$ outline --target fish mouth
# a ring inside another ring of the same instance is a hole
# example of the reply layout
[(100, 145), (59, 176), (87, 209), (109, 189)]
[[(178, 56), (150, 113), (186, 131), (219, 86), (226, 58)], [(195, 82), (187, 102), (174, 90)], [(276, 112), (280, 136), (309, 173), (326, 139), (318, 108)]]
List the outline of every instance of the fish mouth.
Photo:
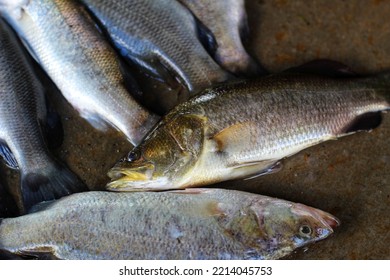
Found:
[(119, 167), (114, 167), (108, 172), (108, 176), (111, 178), (111, 182), (106, 185), (106, 189), (110, 191), (115, 191), (119, 192), (123, 191), (126, 192), (149, 191), (155, 191), (173, 189), (168, 178), (164, 176), (158, 176), (155, 179), (154, 172), (155, 169), (153, 163), (148, 163), (141, 166), (133, 167), (129, 168)]
[(154, 169), (154, 164), (145, 164), (143, 165), (137, 166), (129, 168), (119, 167), (114, 167), (106, 174), (111, 178), (111, 182), (107, 183), (107, 189), (115, 191), (122, 191), (133, 188), (132, 187), (152, 180)]

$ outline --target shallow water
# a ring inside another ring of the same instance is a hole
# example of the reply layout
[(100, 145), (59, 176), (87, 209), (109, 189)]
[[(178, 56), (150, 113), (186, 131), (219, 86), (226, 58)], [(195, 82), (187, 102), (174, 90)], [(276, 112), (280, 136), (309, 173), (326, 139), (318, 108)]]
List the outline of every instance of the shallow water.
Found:
[[(283, 161), (283, 169), (278, 173), (249, 180), (240, 180), (222, 183), (215, 186), (244, 190), (303, 203), (336, 215), (343, 223), (330, 238), (299, 250), (287, 258), (294, 259), (390, 259), (390, 146), (388, 142), (390, 135), (390, 115), (386, 114), (381, 126), (369, 133), (359, 133), (313, 147)], [(378, 0), (331, 1), (277, 0), (258, 1), (251, 0), (247, 2), (249, 14), (251, 36), (248, 45), (254, 56), (271, 72), (278, 72), (314, 59), (327, 58), (343, 62), (359, 73), (365, 74), (378, 72), (390, 68), (390, 2)], [(106, 171), (132, 147), (117, 131), (98, 132), (81, 119), (62, 97), (55, 95), (51, 97), (62, 118), (65, 134), (64, 144), (55, 153), (94, 190), (101, 190), (108, 181)], [(17, 184), (17, 173), (7, 170), (1, 165), (2, 170), (8, 173), (10, 180), (8, 185)], [(6, 210), (12, 213), (12, 204)]]

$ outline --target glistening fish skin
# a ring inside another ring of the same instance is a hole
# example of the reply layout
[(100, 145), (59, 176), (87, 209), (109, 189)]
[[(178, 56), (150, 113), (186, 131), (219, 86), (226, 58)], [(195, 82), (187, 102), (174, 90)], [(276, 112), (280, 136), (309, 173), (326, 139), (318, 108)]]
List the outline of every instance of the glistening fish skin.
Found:
[(46, 119), (46, 108), (43, 90), (38, 80), (34, 75), (31, 65), (11, 28), (6, 25), (3, 20), (0, 20), (0, 135), (0, 154), (9, 166), (20, 170), (21, 182), (21, 190), (24, 207), (27, 209), (34, 204), (44, 200), (51, 200), (78, 191), (85, 189), (84, 184), (70, 170), (56, 162), (47, 149), (42, 133), (41, 127)]
[(205, 88), (227, 79), (228, 75), (213, 59), (207, 52), (199, 40), (195, 20), (193, 16), (188, 10), (175, 0), (120, 0), (116, 1), (94, 0), (82, 0), (101, 23), (107, 31), (112, 40), (124, 56), (128, 58), (148, 75), (157, 79), (166, 82), (170, 87), (175, 88), (175, 83), (179, 82), (186, 88), (177, 91), (165, 92), (161, 94), (156, 91), (152, 92), (159, 97), (157, 101), (167, 110), (179, 103), (188, 99), (189, 94), (191, 95)]
[(206, 26), (208, 27), (215, 37), (217, 47), (215, 51), (215, 58), (220, 65), (227, 70), (233, 73), (237, 74), (256, 75), (261, 69), (247, 52), (242, 44), (241, 37), (242, 30), (246, 29), (248, 24), (247, 19), (244, 0), (178, 0), (184, 5)]
[(0, 12), (17, 31), (19, 36), (25, 41), (33, 55), (55, 83), (69, 103), (86, 119), (95, 127), (102, 130), (110, 126), (124, 133), (131, 143), (137, 144), (145, 134), (157, 121), (158, 117), (150, 113), (139, 105), (129, 94), (124, 85), (124, 79), (120, 71), (120, 66), (115, 52), (96, 27), (93, 21), (82, 5), (76, 1), (62, 0), (0, 0)]
[[(107, 185), (108, 189), (118, 191), (136, 191), (186, 188), (240, 178), (246, 178), (279, 170), (278, 161), (313, 145), (349, 134), (357, 130), (368, 130), (380, 124), (380, 115), (379, 111), (390, 110), (390, 76), (387, 72), (376, 77), (362, 78), (334, 78), (294, 73), (285, 73), (277, 75), (272, 75), (264, 78), (223, 85), (207, 90), (189, 101), (178, 106), (167, 115), (162, 120), (145, 138), (143, 142), (107, 173), (113, 180)], [(370, 126), (364, 120), (373, 122)]]
[(41, 206), (43, 210), (17, 218), (0, 220), (0, 248), (13, 253), (32, 255), (38, 253), (51, 252), (59, 259), (275, 259), (287, 255), (297, 248), (325, 238), (330, 235), (339, 223), (337, 219), (328, 213), (300, 204), (263, 196), (232, 190), (210, 189), (194, 189), (190, 191), (127, 193), (89, 192), (69, 196), (46, 206)]

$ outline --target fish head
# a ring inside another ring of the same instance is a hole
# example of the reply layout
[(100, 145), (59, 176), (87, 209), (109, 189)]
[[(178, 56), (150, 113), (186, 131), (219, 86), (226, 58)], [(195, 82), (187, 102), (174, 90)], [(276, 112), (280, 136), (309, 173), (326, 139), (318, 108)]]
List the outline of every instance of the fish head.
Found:
[(340, 223), (338, 219), (330, 214), (320, 210), (304, 205), (281, 200), (270, 199), (265, 201), (263, 200), (254, 203), (244, 211), (239, 212), (246, 218), (241, 217), (239, 225), (240, 231), (240, 235), (234, 234), (242, 238), (241, 243), (244, 243), (248, 248), (248, 254), (257, 254), (259, 251), (270, 255), (265, 258), (280, 258), (290, 253), (298, 248), (323, 239), (329, 236)]
[(201, 147), (201, 139), (202, 135), (200, 127), (186, 117), (181, 118), (158, 127), (147, 136), (141, 144), (136, 147), (125, 157), (114, 166), (107, 174), (113, 180), (107, 185), (107, 189), (115, 191), (130, 191), (163, 190), (176, 188), (175, 182), (184, 177), (193, 166)]

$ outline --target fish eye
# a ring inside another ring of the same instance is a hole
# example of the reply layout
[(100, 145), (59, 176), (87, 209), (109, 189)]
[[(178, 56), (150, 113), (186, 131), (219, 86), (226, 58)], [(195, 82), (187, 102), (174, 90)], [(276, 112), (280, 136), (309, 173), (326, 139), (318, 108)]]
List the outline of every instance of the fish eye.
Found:
[(312, 232), (312, 228), (310, 226), (306, 225), (301, 225), (299, 229), (300, 236), (301, 235), (306, 236), (310, 236)]
[(128, 162), (132, 162), (138, 160), (140, 157), (140, 153), (137, 151), (132, 151), (128, 153), (126, 161), (127, 160)]

